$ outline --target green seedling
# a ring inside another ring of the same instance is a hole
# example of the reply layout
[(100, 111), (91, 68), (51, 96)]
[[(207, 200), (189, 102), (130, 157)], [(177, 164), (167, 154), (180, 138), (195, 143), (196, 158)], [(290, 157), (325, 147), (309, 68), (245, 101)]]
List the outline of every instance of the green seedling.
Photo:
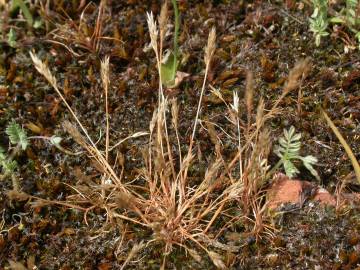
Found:
[(346, 6), (335, 16), (330, 19), (330, 22), (336, 24), (340, 24), (345, 26), (354, 34), (356, 39), (359, 44), (359, 49), (360, 47), (360, 32), (358, 28), (360, 24), (359, 11), (359, 2), (356, 0), (346, 0)]
[(321, 42), (321, 38), (330, 34), (326, 31), (329, 23), (328, 16), (328, 5), (327, 0), (313, 0), (312, 2), (314, 6), (314, 11), (309, 20), (310, 22), (310, 31), (314, 32), (316, 46), (319, 46)]
[(360, 22), (359, 13), (360, 5), (358, 0), (345, 0), (345, 7), (339, 12), (332, 10), (333, 16), (329, 16), (329, 5), (328, 0), (312, 0), (314, 11), (309, 20), (310, 22), (310, 31), (314, 33), (316, 46), (319, 46), (321, 42), (321, 38), (329, 35), (328, 29), (329, 23), (336, 24), (340, 24), (346, 27), (353, 33), (355, 38), (359, 44), (359, 50), (360, 48), (360, 33), (359, 28)]
[(14, 120), (6, 128), (5, 132), (8, 136), (10, 142), (13, 147), (11, 147), (11, 153), (7, 154), (4, 149), (0, 147), (0, 164), (2, 171), (1, 179), (6, 179), (7, 177), (11, 177), (14, 191), (19, 189), (19, 185), (17, 177), (15, 174), (16, 169), (18, 168), (18, 164), (14, 159), (20, 151), (26, 150), (26, 149), (29, 144), (28, 138), (25, 130), (20, 127)]
[(179, 63), (178, 56), (179, 55), (178, 50), (178, 39), (180, 23), (180, 20), (178, 8), (176, 0), (172, 0), (173, 10), (174, 8), (175, 25), (174, 34), (173, 51), (170, 51), (163, 60), (161, 66), (161, 80), (163, 85), (167, 87), (171, 87), (174, 86), (175, 82), (176, 74)]
[(9, 33), (7, 35), (7, 43), (8, 43), (10, 47), (15, 48), (17, 43), (16, 42), (16, 34), (13, 28), (12, 27), (9, 31)]
[(0, 165), (2, 169), (2, 178), (4, 178), (10, 175), (14, 172), (17, 167), (17, 165), (16, 161), (9, 159), (6, 154), (4, 149), (1, 146), (0, 148)]
[(284, 130), (284, 136), (279, 139), (279, 143), (278, 147), (274, 150), (275, 153), (280, 159), (271, 171), (274, 171), (282, 165), (284, 169), (287, 176), (292, 177), (296, 176), (299, 172), (299, 171), (294, 163), (295, 160), (300, 160), (303, 164), (310, 172), (316, 179), (320, 180), (319, 176), (317, 172), (313, 167), (317, 162), (317, 158), (313, 156), (309, 155), (304, 157), (300, 155), (301, 143), (300, 141), (301, 137), (301, 133), (295, 133), (295, 129), (292, 125), (289, 130)]
[(8, 136), (11, 143), (12, 144), (21, 149), (22, 150), (26, 150), (26, 149), (29, 144), (28, 138), (26, 133), (24, 129), (19, 126), (15, 121), (12, 121), (8, 126), (5, 131), (5, 132)]
[(28, 137), (26, 131), (18, 124), (14, 121), (12, 121), (5, 130), (5, 132), (9, 139), (11, 146), (7, 152), (0, 146), (0, 166), (2, 170), (2, 174), (0, 176), (0, 180), (7, 179), (5, 178), (11, 177), (13, 184), (13, 189), (18, 191), (19, 187), (18, 178), (17, 180), (16, 172), (18, 165), (15, 159), (18, 154), (22, 151), (25, 151), (30, 144), (30, 140), (35, 139), (42, 139), (47, 141), (58, 149), (66, 154), (73, 155), (77, 155), (80, 153), (73, 153), (63, 148), (60, 144), (62, 138), (57, 136), (48, 137), (42, 136), (38, 136)]

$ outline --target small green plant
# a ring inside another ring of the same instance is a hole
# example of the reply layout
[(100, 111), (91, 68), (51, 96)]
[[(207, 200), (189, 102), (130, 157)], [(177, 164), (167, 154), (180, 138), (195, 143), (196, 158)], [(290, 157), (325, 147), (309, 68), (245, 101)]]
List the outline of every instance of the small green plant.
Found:
[(17, 167), (17, 165), (16, 161), (9, 159), (6, 154), (4, 149), (1, 146), (0, 148), (0, 166), (2, 167), (2, 171), (3, 175), (2, 176), (3, 178), (10, 175), (14, 172)]
[(319, 175), (313, 167), (317, 162), (317, 158), (313, 156), (309, 155), (304, 157), (300, 156), (300, 152), (301, 144), (300, 140), (301, 138), (301, 133), (295, 133), (295, 129), (292, 125), (289, 130), (284, 130), (284, 136), (279, 139), (279, 143), (278, 147), (274, 151), (275, 153), (280, 159), (273, 169), (277, 169), (281, 164), (284, 168), (285, 172), (288, 177), (293, 177), (300, 172), (299, 171), (296, 166), (293, 162), (296, 160), (301, 160), (303, 164), (311, 173), (315, 177), (319, 180)]
[(316, 46), (319, 46), (321, 42), (321, 38), (330, 34), (326, 31), (329, 23), (328, 16), (328, 5), (327, 0), (312, 0), (312, 2), (314, 7), (314, 11), (309, 20), (310, 20), (310, 31), (314, 32)]
[(179, 55), (178, 48), (178, 40), (180, 21), (179, 13), (177, 4), (176, 0), (172, 0), (172, 3), (174, 11), (174, 23), (175, 27), (174, 30), (174, 34), (173, 51), (169, 51), (167, 55), (164, 58), (161, 64), (161, 80), (163, 85), (167, 87), (171, 87), (174, 86), (175, 82), (176, 74), (179, 63), (178, 56)]
[(331, 10), (331, 16), (329, 16), (329, 4), (327, 0), (312, 0), (314, 11), (309, 20), (310, 22), (310, 31), (314, 33), (316, 46), (319, 46), (321, 42), (321, 38), (330, 34), (327, 30), (330, 23), (336, 24), (340, 24), (344, 26), (353, 33), (355, 38), (359, 44), (360, 49), (360, 33), (359, 29), (360, 21), (359, 14), (360, 4), (358, 0), (345, 0), (345, 7), (338, 12), (334, 10)]
[(12, 121), (8, 126), (5, 131), (5, 132), (8, 136), (11, 143), (12, 144), (21, 149), (22, 150), (26, 150), (27, 147), (29, 143), (27, 135), (24, 129), (19, 126), (15, 121)]
[(14, 121), (12, 121), (5, 130), (5, 132), (9, 139), (11, 146), (7, 152), (0, 146), (0, 166), (2, 169), (2, 173), (0, 176), (0, 180), (7, 179), (5, 178), (11, 177), (13, 184), (13, 189), (18, 191), (19, 185), (18, 180), (16, 176), (16, 169), (19, 167), (15, 159), (21, 151), (25, 151), (30, 144), (30, 139), (42, 139), (47, 141), (58, 149), (66, 154), (73, 155), (77, 155), (81, 153), (73, 153), (63, 148), (60, 144), (62, 138), (57, 136), (48, 137), (42, 136), (36, 136), (28, 137), (26, 131), (18, 124)]
[(17, 43), (16, 40), (16, 34), (13, 28), (11, 28), (8, 33), (7, 36), (7, 43), (8, 43), (10, 47), (15, 48)]
[(2, 147), (0, 147), (0, 164), (2, 171), (1, 179), (6, 179), (7, 177), (11, 177), (14, 190), (19, 190), (19, 185), (18, 180), (15, 174), (15, 172), (18, 166), (16, 161), (14, 159), (19, 152), (26, 149), (29, 144), (28, 138), (25, 130), (20, 127), (15, 121), (12, 121), (7, 127), (5, 131), (9, 138), (10, 143), (15, 147), (11, 147), (11, 151), (8, 155)]
[(337, 24), (340, 24), (345, 26), (354, 34), (357, 41), (360, 45), (360, 32), (358, 28), (360, 24), (359, 11), (359, 4), (358, 0), (346, 0), (345, 7), (335, 16), (330, 19), (330, 22)]

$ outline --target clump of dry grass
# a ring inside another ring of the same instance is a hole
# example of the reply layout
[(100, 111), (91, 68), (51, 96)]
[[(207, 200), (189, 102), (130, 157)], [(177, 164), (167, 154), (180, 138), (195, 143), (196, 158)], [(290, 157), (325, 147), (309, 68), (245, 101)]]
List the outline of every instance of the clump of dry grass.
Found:
[[(134, 182), (126, 183), (123, 179), (124, 162), (122, 158), (120, 175), (111, 164), (109, 156), (113, 147), (110, 147), (108, 102), (109, 74), (109, 61), (107, 57), (101, 64), (101, 75), (105, 96), (106, 139), (104, 151), (99, 150), (80, 121), (63, 96), (55, 78), (46, 65), (34, 53), (30, 54), (36, 68), (51, 84), (64, 103), (76, 122), (77, 127), (69, 122), (64, 122), (64, 128), (77, 143), (83, 147), (94, 162), (96, 168), (102, 175), (101, 179), (90, 179), (84, 175), (84, 181), (73, 187), (77, 194), (69, 197), (66, 206), (73, 206), (85, 211), (85, 222), (87, 212), (95, 208), (101, 208), (106, 211), (108, 220), (118, 218), (138, 224), (153, 232), (153, 238), (146, 243), (159, 242), (164, 244), (164, 267), (167, 256), (176, 246), (182, 248), (197, 261), (201, 261), (199, 250), (206, 253), (218, 268), (225, 269), (226, 265), (221, 255), (217, 250), (236, 252), (241, 248), (219, 242), (218, 238), (237, 221), (248, 220), (252, 224), (249, 232), (259, 240), (263, 235), (272, 237), (273, 227), (267, 226), (263, 186), (269, 178), (267, 161), (271, 147), (270, 133), (264, 124), (279, 113), (278, 105), (289, 92), (297, 88), (308, 69), (308, 60), (298, 63), (290, 73), (288, 82), (284, 88), (283, 93), (269, 111), (265, 110), (265, 101), (260, 98), (257, 107), (256, 118), (252, 121), (254, 102), (254, 83), (252, 74), (248, 72), (245, 100), (248, 124), (242, 127), (240, 119), (241, 109), (238, 96), (235, 92), (232, 105), (227, 104), (220, 91), (214, 88), (211, 90), (226, 104), (228, 118), (236, 133), (237, 154), (229, 160), (222, 156), (221, 144), (214, 123), (207, 123), (209, 134), (215, 146), (215, 158), (209, 163), (205, 173), (199, 173), (194, 144), (200, 119), (202, 98), (206, 89), (206, 83), (211, 61), (216, 49), (216, 32), (214, 27), (210, 32), (204, 58), (205, 64), (205, 73), (190, 140), (186, 154), (182, 153), (179, 132), (179, 106), (175, 99), (170, 101), (164, 95), (160, 78), (159, 89), (159, 103), (149, 124), (149, 137), (148, 148), (143, 151), (144, 166), (138, 169), (138, 176)], [(147, 14), (151, 44), (155, 54), (160, 77), (161, 52), (168, 11), (165, 5), (162, 9), (159, 21), (160, 32), (151, 13)], [(144, 244), (134, 246), (124, 264), (128, 264)], [(171, 128), (168, 123), (168, 111), (171, 111)], [(169, 135), (170, 128), (176, 136), (174, 140)], [(142, 136), (147, 133), (138, 133), (127, 138)], [(241, 216), (234, 209), (241, 210)], [(170, 147), (175, 144), (176, 148)]]
[[(67, 16), (68, 21), (61, 23), (52, 22), (56, 25), (56, 28), (49, 33), (52, 38), (47, 40), (48, 42), (60, 45), (64, 47), (75, 56), (78, 57), (82, 55), (76, 48), (80, 48), (87, 51), (94, 53), (98, 52), (100, 50), (101, 40), (105, 38), (102, 36), (104, 19), (105, 18), (104, 14), (106, 6), (106, 0), (101, 0), (99, 5), (97, 9), (97, 15), (94, 29), (90, 29), (86, 16), (86, 12), (92, 8), (91, 5), (95, 5), (94, 3), (90, 2), (84, 7), (79, 20), (78, 24)], [(48, 28), (49, 21), (52, 21), (53, 18), (48, 14), (50, 13), (48, 1), (46, 4), (40, 3), (42, 12), (47, 19), (46, 23)], [(80, 5), (81, 8), (83, 5)]]

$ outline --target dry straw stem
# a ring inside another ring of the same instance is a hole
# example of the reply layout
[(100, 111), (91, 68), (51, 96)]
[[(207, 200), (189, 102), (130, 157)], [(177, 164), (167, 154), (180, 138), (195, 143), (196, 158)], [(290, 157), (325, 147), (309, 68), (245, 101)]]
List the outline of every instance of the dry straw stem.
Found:
[(179, 107), (177, 102), (175, 98), (171, 100), (171, 108), (172, 122), (174, 130), (175, 130), (178, 147), (179, 160), (180, 166), (182, 163), (182, 157), (180, 140), (178, 131), (178, 127)]
[(208, 252), (209, 256), (214, 264), (218, 269), (225, 269), (227, 268), (223, 261), (222, 260), (221, 256), (217, 253), (212, 251), (210, 251)]
[[(151, 45), (154, 51), (156, 56), (157, 66), (159, 77), (159, 97), (158, 101), (159, 105), (157, 106), (162, 107), (166, 103), (163, 89), (161, 73), (162, 44), (163, 42), (162, 38), (164, 34), (162, 33), (166, 32), (167, 10), (167, 3), (162, 9), (162, 13), (159, 18), (160, 22), (160, 51), (158, 45), (158, 38), (159, 32), (155, 21), (152, 12), (147, 13), (147, 22), (151, 41)], [(168, 137), (168, 130), (166, 120), (164, 128), (165, 136)], [(170, 145), (168, 141), (167, 143), (168, 153), (171, 157), (172, 154), (170, 150)], [(166, 119), (166, 112), (167, 111), (163, 110), (163, 119)], [(161, 144), (162, 155), (164, 155), (164, 149), (161, 141), (160, 146)], [(173, 174), (174, 178), (175, 176), (174, 172)]]
[(198, 120), (200, 113), (202, 100), (205, 90), (205, 86), (209, 69), (212, 57), (215, 51), (216, 45), (215, 40), (216, 42), (216, 29), (213, 27), (209, 33), (207, 45), (205, 49), (205, 54), (204, 58), (205, 64), (205, 74), (203, 82), (200, 96), (198, 104), (196, 116), (195, 118), (193, 130), (190, 142), (189, 151), (190, 153), (192, 150), (192, 148), (195, 136)]
[[(147, 14), (147, 22), (150, 34), (151, 44), (156, 56), (157, 65), (159, 77), (159, 95), (158, 104), (159, 108), (166, 107), (167, 105), (167, 100), (165, 99), (162, 82), (161, 69), (162, 56), (163, 44), (163, 40), (165, 36), (167, 28), (168, 15), (167, 0), (162, 7), (159, 19), (160, 37), (160, 48), (158, 48), (158, 38), (159, 32), (155, 21), (152, 12)], [(166, 110), (162, 110), (163, 116), (162, 118), (160, 117), (159, 119), (163, 119), (164, 123), (164, 128), (165, 137), (168, 138), (168, 129), (166, 121)], [(170, 144), (169, 140), (166, 140), (166, 145), (168, 154), (170, 159), (172, 159), (172, 153)], [(163, 142), (158, 139), (158, 143), (160, 144), (161, 148), (161, 153), (163, 157), (165, 155), (164, 151)], [(170, 163), (172, 171), (173, 178), (176, 179), (176, 174), (174, 168), (174, 164)], [(158, 124), (158, 128), (162, 128), (162, 125)]]
[[(76, 57), (80, 57), (82, 55), (75, 52), (71, 47), (65, 44), (75, 44), (79, 47), (87, 50), (93, 52), (98, 52), (100, 49), (100, 41), (105, 38), (110, 39), (113, 38), (102, 37), (102, 33), (104, 17), (104, 12), (106, 5), (106, 0), (102, 0), (100, 3), (94, 29), (94, 30), (89, 37), (87, 22), (84, 19), (87, 12), (96, 4), (90, 2), (84, 7), (79, 20), (79, 25), (72, 21), (69, 23), (66, 22), (62, 24), (56, 22), (56, 29), (50, 32), (53, 39), (57, 39), (61, 41), (51, 40), (45, 40), (48, 42), (58, 44), (64, 47)], [(41, 8), (46, 14), (49, 18), (51, 20), (49, 16), (49, 11), (48, 5), (49, 1), (46, 1), (45, 8), (41, 2)]]
[[(215, 42), (216, 38), (216, 31), (214, 26), (209, 33), (208, 41), (207, 45), (205, 49), (205, 54), (204, 58), (205, 62), (205, 74), (201, 89), (201, 91), (198, 105), (197, 107), (193, 130), (191, 135), (189, 147), (186, 159), (190, 161), (190, 157), (193, 155), (192, 153), (196, 130), (201, 108), (201, 104), (202, 100), (205, 90), (205, 86), (210, 66), (212, 56), (214, 55), (215, 50), (216, 46)], [(187, 176), (188, 170), (188, 166), (187, 166), (182, 169), (183, 173), (181, 175), (181, 183), (182, 187), (181, 190), (180, 197), (184, 198), (185, 196), (184, 192)]]
[(343, 136), (341, 134), (337, 127), (335, 125), (324, 110), (321, 110), (323, 116), (330, 127), (340, 142), (344, 148), (351, 162), (354, 169), (357, 180), (360, 184), (360, 167), (358, 162), (350, 147), (347, 143)]
[(103, 167), (105, 172), (109, 175), (121, 190), (127, 193), (129, 192), (125, 187), (121, 182), (121, 181), (116, 174), (111, 166), (105, 158), (97, 148), (95, 144), (82, 124), (62, 94), (58, 87), (56, 79), (51, 73), (47, 65), (43, 62), (34, 54), (30, 51), (30, 55), (37, 71), (45, 77), (52, 86), (63, 102), (79, 126), (81, 130), (86, 137), (90, 144), (91, 148), (87, 148), (87, 150), (92, 149), (89, 153), (92, 157), (93, 155)]
[[(207, 252), (209, 252), (197, 239), (202, 232), (205, 233), (220, 213), (225, 201), (228, 201), (228, 192), (221, 194), (214, 199), (210, 195), (215, 186), (218, 182), (216, 177), (219, 173), (221, 166), (221, 160), (217, 160), (210, 166), (200, 184), (191, 188), (186, 186), (182, 173), (183, 171), (188, 169), (193, 160), (193, 155), (187, 156), (182, 162), (174, 182), (169, 179), (171, 168), (174, 161), (166, 152), (164, 156), (161, 155), (162, 150), (152, 150), (156, 153), (154, 157), (155, 170), (149, 171), (151, 161), (147, 159), (147, 169), (140, 172), (149, 185), (149, 197), (148, 201), (143, 203), (148, 207), (144, 210), (155, 234), (155, 240), (161, 241), (165, 243), (165, 252), (171, 252), (173, 244), (184, 248), (183, 241), (191, 241)], [(162, 111), (167, 108), (164, 106), (159, 108), (150, 125), (150, 132), (159, 133), (161, 135), (153, 134), (155, 147), (159, 147), (162, 140), (169, 141), (169, 137), (164, 137), (163, 129), (165, 124)], [(176, 104), (172, 100), (172, 114), (174, 118), (178, 117), (178, 109)], [(221, 265), (221, 258), (212, 256), (216, 259), (216, 264)], [(177, 119), (173, 119), (173, 127), (177, 126)], [(163, 128), (155, 127), (162, 124)], [(195, 252), (191, 252), (191, 254), (196, 256)], [(150, 155), (145, 156), (149, 159)]]
[(102, 26), (104, 10), (104, 6), (106, 5), (106, 1), (108, 0), (101, 0), (99, 7), (98, 16), (96, 21), (96, 25), (92, 36), (91, 39), (92, 40), (91, 42), (93, 50), (98, 51), (100, 47), (100, 41), (102, 34)]

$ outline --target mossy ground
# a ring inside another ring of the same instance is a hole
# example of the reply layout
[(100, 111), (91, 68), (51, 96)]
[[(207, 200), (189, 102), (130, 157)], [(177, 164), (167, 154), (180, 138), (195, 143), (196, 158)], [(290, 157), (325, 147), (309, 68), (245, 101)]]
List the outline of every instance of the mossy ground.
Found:
[[(359, 161), (360, 101), (359, 73), (360, 63), (357, 50), (347, 53), (343, 53), (344, 43), (334, 35), (323, 39), (320, 47), (315, 47), (308, 25), (311, 9), (306, 3), (303, 7), (294, 1), (254, 1), (178, 1), (181, 13), (180, 46), (182, 62), (179, 69), (190, 74), (177, 89), (167, 91), (167, 95), (176, 97), (181, 107), (180, 119), (181, 143), (187, 144), (196, 110), (202, 79), (203, 67), (203, 49), (211, 26), (217, 27), (217, 48), (209, 76), (209, 83), (220, 88), (230, 103), (233, 91), (239, 91), (240, 98), (244, 96), (245, 70), (254, 72), (256, 97), (264, 96), (266, 104), (271, 104), (279, 95), (290, 68), (301, 58), (310, 57), (314, 68), (301, 87), (301, 92), (293, 92), (281, 105), (283, 113), (270, 124), (274, 145), (284, 129), (293, 125), (302, 135), (303, 153), (315, 156), (320, 160), (317, 169), (322, 180), (321, 184), (333, 193), (336, 187), (353, 169), (341, 145), (320, 116), (319, 106), (325, 108), (350, 145)], [(55, 37), (49, 32), (62, 24), (77, 29), (63, 13), (67, 13), (77, 25), (81, 14), (76, 8), (78, 1), (53, 5), (53, 17), (42, 19), (49, 22), (48, 32), (43, 28), (36, 30), (27, 28), (25, 23), (17, 22), (9, 17), (7, 21), (16, 25), (17, 47), (12, 49), (4, 41), (0, 43), (0, 123), (2, 132), (10, 120), (14, 119), (34, 135), (58, 135), (64, 138), (63, 147), (80, 150), (61, 128), (62, 121), (70, 117), (57, 96), (32, 65), (28, 52), (34, 49), (42, 59), (47, 59), (48, 65), (63, 87), (65, 96), (93, 137), (98, 138), (105, 125), (103, 94), (99, 73), (100, 59), (109, 54), (111, 59), (111, 87), (109, 99), (111, 122), (111, 141), (115, 143), (120, 139), (139, 131), (146, 131), (157, 103), (157, 73), (153, 51), (144, 49), (149, 42), (145, 13), (151, 10), (157, 15), (161, 9), (158, 1), (129, 1), (109, 1), (104, 12), (104, 24), (102, 36), (114, 39), (101, 39), (99, 50), (77, 44), (76, 40), (63, 40), (77, 55), (62, 46), (47, 41)], [(26, 260), (33, 257), (38, 269), (119, 269), (135, 241), (151, 239), (151, 231), (117, 220), (105, 227), (105, 214), (97, 209), (88, 213), (89, 226), (84, 223), (83, 212), (58, 206), (33, 206), (26, 202), (10, 201), (5, 192), (12, 188), (10, 181), (1, 181), (0, 186), (0, 201), (1, 217), (4, 222), (0, 238), (0, 270), (8, 265), (8, 259), (26, 264)], [(355, 269), (360, 263), (360, 214), (358, 207), (341, 213), (306, 203), (303, 209), (273, 219), (277, 229), (275, 239), (256, 242), (248, 240), (239, 253), (224, 254), (226, 262), (235, 269)], [(95, 178), (99, 175), (85, 156), (69, 156), (40, 140), (34, 140), (28, 150), (17, 158), (22, 190), (30, 194), (52, 200), (63, 200), (75, 191), (68, 187), (80, 180), (79, 170)], [(142, 163), (141, 147), (146, 145), (146, 138), (138, 138), (122, 145), (119, 150), (125, 157), (125, 179), (130, 182), (136, 175), (135, 167)], [(152, 246), (143, 250), (138, 262), (129, 264), (128, 269), (158, 269), (162, 262), (162, 246), (158, 250)], [(188, 269), (215, 268), (206, 258), (201, 265), (179, 250), (169, 256), (167, 268)], [(203, 118), (216, 119), (226, 108), (207, 91), (203, 106)], [(84, 14), (87, 25), (79, 30), (84, 35), (93, 28), (97, 13), (97, 4), (91, 4)], [(205, 131), (200, 128), (197, 145), (205, 154), (212, 142)], [(300, 179), (315, 181), (305, 170), (301, 170)], [(9, 145), (5, 133), (0, 132), (1, 146)], [(347, 187), (359, 191), (359, 186), (354, 182)], [(123, 230), (127, 230), (126, 239), (121, 239)], [(275, 164), (277, 156), (273, 155), (270, 163)], [(125, 243), (119, 250), (120, 240)], [(171, 45), (171, 37), (165, 45)]]

